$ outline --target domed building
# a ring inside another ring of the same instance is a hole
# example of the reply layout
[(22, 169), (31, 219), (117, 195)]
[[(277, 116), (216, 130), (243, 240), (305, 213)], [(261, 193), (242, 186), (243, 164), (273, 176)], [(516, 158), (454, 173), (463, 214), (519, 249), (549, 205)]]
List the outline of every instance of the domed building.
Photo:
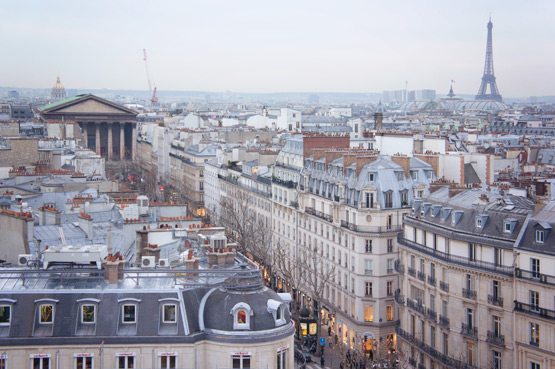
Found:
[(58, 73), (56, 82), (53, 87), (51, 91), (51, 102), (54, 102), (62, 100), (67, 98), (67, 95), (64, 86), (61, 84), (59, 75)]

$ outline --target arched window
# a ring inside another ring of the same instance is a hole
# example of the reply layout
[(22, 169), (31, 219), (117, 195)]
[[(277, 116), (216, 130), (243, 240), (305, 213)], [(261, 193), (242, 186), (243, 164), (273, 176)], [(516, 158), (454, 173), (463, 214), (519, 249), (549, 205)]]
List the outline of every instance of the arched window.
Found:
[(253, 314), (251, 307), (247, 304), (243, 302), (239, 302), (231, 309), (231, 313), (233, 317), (233, 328), (239, 330), (243, 329), (244, 330), (250, 330), (250, 318)]

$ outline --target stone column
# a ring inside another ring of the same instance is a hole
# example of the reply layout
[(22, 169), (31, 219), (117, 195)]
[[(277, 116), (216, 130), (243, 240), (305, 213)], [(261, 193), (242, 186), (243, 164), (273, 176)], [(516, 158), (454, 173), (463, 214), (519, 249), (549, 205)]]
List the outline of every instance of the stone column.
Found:
[(107, 123), (108, 137), (108, 160), (112, 160), (113, 158), (113, 142), (112, 131), (113, 127), (112, 124)]
[(120, 160), (124, 160), (125, 158), (125, 124), (120, 122)]
[(136, 126), (135, 128), (133, 124), (131, 124), (132, 130), (132, 160), (136, 160), (136, 154), (137, 136), (137, 131)]
[(83, 142), (83, 146), (85, 149), (88, 148), (88, 138), (87, 123), (82, 123), (82, 128), (83, 126), (82, 132)]
[(95, 145), (95, 150), (98, 155), (102, 154), (101, 153), (101, 149), (100, 134), (100, 123), (95, 123), (96, 134)]

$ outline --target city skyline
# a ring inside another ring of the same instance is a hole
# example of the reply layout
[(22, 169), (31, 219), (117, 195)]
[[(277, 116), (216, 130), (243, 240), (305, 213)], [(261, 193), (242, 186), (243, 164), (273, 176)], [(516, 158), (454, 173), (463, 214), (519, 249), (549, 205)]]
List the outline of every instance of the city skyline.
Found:
[(160, 90), (258, 92), (329, 92), (378, 93), (384, 90), (415, 89), (436, 89), (440, 95), (447, 92), (451, 80), (456, 80), (455, 92), (459, 94), (476, 94), (483, 73), (488, 19), (491, 11), (493, 26), (493, 60), (500, 93), (505, 97), (554, 94), (555, 73), (550, 62), (555, 55), (555, 31), (548, 25), (555, 6), (546, 0), (530, 5), (511, 0), (502, 4), (473, 1), (457, 4), (432, 1), (421, 4), (406, 2), (389, 3), (349, 2), (336, 8), (333, 2), (316, 2), (265, 4), (247, 1), (233, 4), (214, 2), (199, 4), (168, 2), (162, 7), (146, 2), (96, 2), (92, 4), (78, 4), (62, 1), (56, 7), (38, 2), (5, 6), (7, 18), (0, 26), (0, 34), (5, 35), (5, 55), (0, 61), (1, 70), (11, 71), (0, 76), (0, 86), (20, 88), (47, 88), (52, 86), (58, 73), (67, 89), (97, 89), (148, 90), (142, 49), (148, 50), (150, 78)]

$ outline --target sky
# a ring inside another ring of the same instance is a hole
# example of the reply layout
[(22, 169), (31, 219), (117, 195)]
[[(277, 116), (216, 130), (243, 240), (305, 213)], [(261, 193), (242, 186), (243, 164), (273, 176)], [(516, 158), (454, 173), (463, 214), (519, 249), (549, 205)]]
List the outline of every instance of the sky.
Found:
[(145, 1), (136, 0), (54, 1), (35, 0), (17, 1), (0, 0), (3, 15), (0, 24), (0, 86), (26, 88), (50, 88), (59, 74), (66, 89), (111, 89), (148, 90), (148, 85), (142, 49), (147, 49), (150, 79), (161, 90), (259, 92), (378, 92), (401, 89), (436, 89), (438, 94), (446, 94), (453, 79), (455, 92), (461, 94), (477, 94), (484, 68), (488, 18), (492, 16), (494, 65), (498, 88), (504, 97), (555, 95), (555, 0), (472, 0), (458, 1), (342, 0), (217, 1), (205, 0)]

